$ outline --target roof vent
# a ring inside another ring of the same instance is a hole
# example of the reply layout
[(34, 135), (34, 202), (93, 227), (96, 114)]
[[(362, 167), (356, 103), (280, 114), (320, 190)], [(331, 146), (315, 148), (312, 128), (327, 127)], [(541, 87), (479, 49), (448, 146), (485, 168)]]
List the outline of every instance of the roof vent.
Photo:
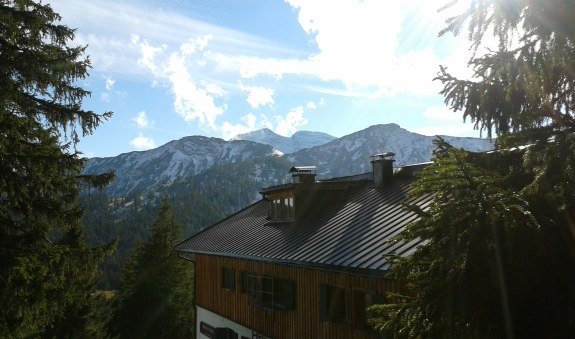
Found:
[(315, 181), (315, 178), (317, 170), (316, 166), (295, 166), (297, 167), (292, 167), (289, 172), (292, 174), (293, 182), (294, 183), (310, 183)]
[(378, 154), (371, 156), (371, 161), (373, 168), (374, 187), (383, 187), (391, 183), (393, 179), (393, 163), (395, 160), (395, 153), (391, 152), (386, 152), (384, 153)]

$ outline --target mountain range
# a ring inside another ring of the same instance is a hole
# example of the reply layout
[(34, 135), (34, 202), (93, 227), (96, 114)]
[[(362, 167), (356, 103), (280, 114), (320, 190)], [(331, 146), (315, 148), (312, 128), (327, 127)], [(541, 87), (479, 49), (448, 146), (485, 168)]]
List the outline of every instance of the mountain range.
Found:
[[(172, 141), (153, 150), (121, 154), (115, 157), (89, 159), (85, 168), (86, 173), (116, 172), (116, 179), (102, 192), (87, 191), (82, 197), (86, 210), (83, 220), (89, 241), (94, 245), (116, 241), (117, 251), (102, 265), (103, 279), (101, 288), (114, 289), (119, 287), (121, 269), (137, 244), (147, 239), (161, 200), (165, 196), (169, 201), (175, 218), (182, 224), (183, 236), (187, 237), (262, 198), (259, 193), (262, 188), (290, 182), (289, 169), (296, 165), (317, 165), (319, 179), (371, 172), (370, 156), (389, 151), (396, 153), (396, 166), (430, 161), (434, 147), (433, 138), (410, 132), (395, 124), (373, 125), (363, 130), (338, 138), (316, 132), (298, 132), (288, 139), (265, 129), (237, 136), (229, 141), (201, 136), (191, 136)], [(445, 136), (445, 140), (457, 147), (473, 151), (484, 151), (493, 149), (493, 142), (484, 139), (451, 137)]]
[(295, 133), (290, 137), (281, 136), (266, 128), (258, 130), (243, 134), (240, 134), (232, 138), (232, 140), (247, 140), (264, 144), (270, 145), (283, 153), (292, 153), (301, 149), (323, 145), (337, 138), (323, 132), (299, 131)]
[(168, 185), (176, 180), (188, 178), (203, 172), (213, 167), (244, 161), (264, 156), (280, 155), (282, 153), (266, 144), (242, 140), (224, 141), (223, 139), (200, 136), (188, 136), (168, 143), (152, 150), (131, 152), (122, 154), (115, 157), (99, 158), (93, 158), (88, 161), (85, 169), (85, 173), (100, 173), (114, 171), (117, 179), (107, 188), (107, 193), (112, 197), (123, 197), (137, 192), (141, 192), (159, 188), (163, 185)]
[[(408, 131), (395, 124), (373, 125), (360, 131), (338, 138), (319, 132), (298, 132), (288, 138), (276, 134), (268, 129), (264, 129), (236, 136), (229, 141), (201, 136), (191, 136), (172, 141), (155, 149), (121, 154), (115, 157), (101, 158), (93, 158), (88, 161), (85, 169), (85, 173), (98, 173), (115, 171), (116, 179), (106, 190), (109, 196), (113, 198), (123, 197), (152, 190), (167, 189), (176, 182), (184, 182), (195, 176), (206, 172), (210, 169), (242, 162), (253, 162), (254, 165), (268, 157), (279, 157), (292, 165), (317, 165), (319, 179), (367, 172), (371, 170), (369, 156), (379, 153), (390, 151), (396, 153), (396, 166), (429, 161), (432, 155), (434, 137), (426, 136)], [(493, 149), (493, 142), (485, 139), (443, 136), (444, 139), (456, 147), (472, 151), (484, 151)], [(263, 185), (285, 179), (285, 173), (274, 179), (254, 176), (253, 181)], [(230, 171), (230, 178), (235, 175)], [(262, 172), (261, 168), (254, 173)]]

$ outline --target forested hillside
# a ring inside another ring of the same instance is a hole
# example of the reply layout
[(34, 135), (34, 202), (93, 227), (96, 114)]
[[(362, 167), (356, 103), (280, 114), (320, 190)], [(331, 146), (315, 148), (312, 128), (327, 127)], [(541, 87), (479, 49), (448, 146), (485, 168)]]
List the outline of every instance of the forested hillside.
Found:
[(263, 157), (255, 160), (215, 167), (201, 174), (176, 182), (165, 188), (134, 194), (124, 198), (110, 198), (106, 192), (92, 191), (82, 196), (82, 201), (87, 208), (83, 220), (90, 243), (94, 245), (115, 241), (117, 248), (114, 254), (106, 260), (102, 268), (103, 280), (99, 287), (103, 289), (115, 289), (119, 287), (121, 270), (127, 258), (133, 251), (135, 246), (148, 238), (154, 219), (158, 212), (158, 207), (163, 197), (167, 198), (172, 208), (172, 213), (182, 226), (183, 236), (188, 237), (197, 231), (209, 226), (259, 199), (259, 192), (261, 188), (281, 183), (281, 179), (287, 180), (287, 174), (291, 165), (284, 158), (272, 157)]

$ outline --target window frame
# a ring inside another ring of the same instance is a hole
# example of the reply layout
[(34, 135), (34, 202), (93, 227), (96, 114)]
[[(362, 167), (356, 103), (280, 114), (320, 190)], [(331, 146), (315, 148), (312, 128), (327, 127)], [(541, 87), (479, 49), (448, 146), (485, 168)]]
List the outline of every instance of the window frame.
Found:
[(250, 297), (253, 304), (259, 307), (272, 310), (285, 310), (287, 311), (295, 309), (296, 289), (295, 281), (288, 279), (274, 277), (267, 275), (258, 275), (248, 273), (247, 278), (247, 287), (246, 294)]
[(222, 266), (221, 269), (221, 282), (220, 287), (228, 291), (233, 292), (236, 290), (236, 274), (235, 269), (226, 266)]
[(248, 276), (253, 274), (252, 272), (244, 270), (241, 270), (240, 273), (240, 283), (239, 285), (240, 293), (244, 294), (248, 294)]
[(270, 202), (269, 215), (269, 220), (274, 221), (291, 221), (295, 220), (295, 199), (292, 195), (288, 197), (283, 197), (271, 200)]
[(342, 287), (326, 284), (320, 284), (320, 318), (322, 321), (326, 321), (338, 323), (343, 323), (348, 322), (349, 312), (347, 308), (348, 304), (348, 298), (346, 289)]
[(374, 318), (374, 313), (366, 309), (373, 305), (378, 304), (382, 304), (386, 303), (386, 299), (385, 295), (379, 294), (373, 291), (357, 290), (353, 290), (353, 299), (352, 301), (353, 317), (352, 321), (354, 328), (364, 330), (373, 331), (373, 329), (368, 323), (368, 319)]

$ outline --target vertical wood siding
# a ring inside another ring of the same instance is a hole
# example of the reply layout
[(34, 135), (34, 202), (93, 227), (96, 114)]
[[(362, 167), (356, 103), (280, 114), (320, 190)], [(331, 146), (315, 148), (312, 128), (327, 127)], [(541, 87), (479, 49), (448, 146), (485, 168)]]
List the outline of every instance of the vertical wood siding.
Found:
[[(272, 338), (374, 338), (373, 334), (369, 331), (353, 329), (352, 321), (354, 317), (352, 304), (353, 292), (357, 290), (374, 294), (384, 295), (389, 291), (398, 292), (398, 286), (394, 281), (378, 278), (326, 271), (315, 269), (214, 256), (196, 255), (195, 269), (196, 273), (196, 304), (200, 306)], [(290, 311), (265, 309), (250, 303), (248, 295), (241, 292), (240, 271), (247, 271), (259, 275), (293, 280), (296, 286), (295, 297), (295, 309)], [(320, 309), (319, 292), (321, 284), (327, 284), (345, 289), (347, 321), (343, 323), (336, 323), (320, 320)], [(236, 291), (229, 291), (221, 287), (221, 270), (223, 266), (233, 268), (236, 273)]]

